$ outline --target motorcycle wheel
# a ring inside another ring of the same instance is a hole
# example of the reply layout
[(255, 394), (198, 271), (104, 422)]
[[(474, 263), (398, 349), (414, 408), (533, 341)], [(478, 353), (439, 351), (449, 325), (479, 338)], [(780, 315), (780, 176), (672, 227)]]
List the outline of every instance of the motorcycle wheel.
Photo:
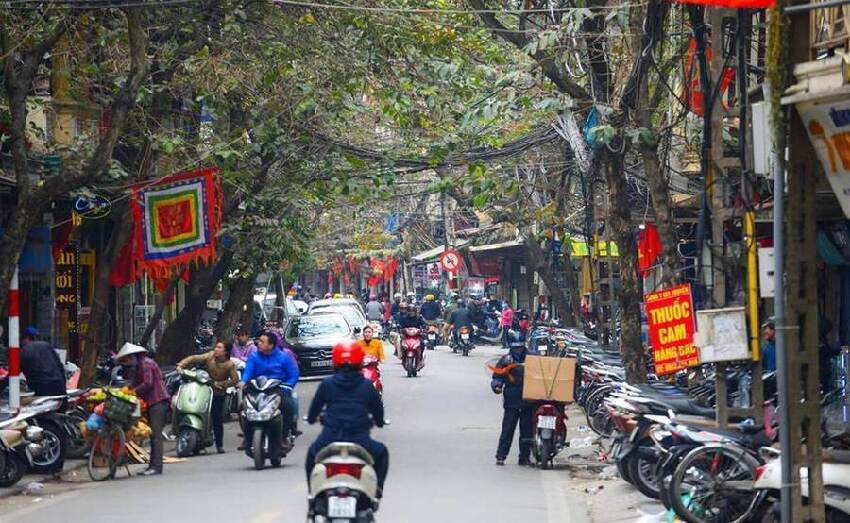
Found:
[(415, 375), (415, 363), (413, 359), (414, 358), (406, 358), (405, 361), (405, 367), (407, 372), (407, 376), (410, 377), (414, 377)]
[(650, 498), (655, 499), (659, 499), (658, 483), (657, 478), (654, 474), (656, 464), (643, 459), (638, 451), (634, 451), (625, 460), (625, 465), (629, 470), (629, 476), (633, 479), (633, 483), (641, 493)]
[(252, 447), (255, 470), (263, 470), (265, 466), (265, 445), (267, 442), (265, 431), (261, 428), (256, 428), (254, 431), (252, 441), (253, 445)]
[(21, 480), (26, 470), (26, 466), (22, 458), (14, 453), (1, 452), (5, 455), (4, 465), (0, 473), (0, 487), (6, 488), (12, 486)]
[(176, 449), (178, 457), (182, 457), (184, 458), (194, 454), (198, 446), (198, 435), (195, 430), (188, 428), (182, 428), (178, 436), (177, 441)]
[(756, 459), (747, 454), (741, 454), (733, 448), (718, 446), (703, 446), (695, 449), (686, 455), (678, 465), (671, 479), (670, 491), (671, 503), (676, 514), (687, 523), (740, 523), (747, 521), (755, 506), (758, 494), (755, 490), (744, 492), (724, 486), (725, 478), (736, 478), (736, 481), (754, 481), (756, 469), (759, 464)]
[(621, 478), (628, 483), (633, 484), (633, 481), (631, 477), (628, 469), (626, 466), (625, 460), (617, 460), (616, 466), (619, 474)]
[(51, 420), (43, 419), (38, 421), (43, 430), (43, 439), (44, 453), (41, 457), (34, 459), (31, 467), (32, 471), (42, 473), (50, 473), (59, 472), (63, 469), (67, 445), (67, 440), (61, 426)]
[(541, 446), (540, 453), (540, 464), (542, 469), (548, 470), (553, 468), (553, 451), (552, 447), (553, 443), (551, 438), (541, 438), (540, 442)]

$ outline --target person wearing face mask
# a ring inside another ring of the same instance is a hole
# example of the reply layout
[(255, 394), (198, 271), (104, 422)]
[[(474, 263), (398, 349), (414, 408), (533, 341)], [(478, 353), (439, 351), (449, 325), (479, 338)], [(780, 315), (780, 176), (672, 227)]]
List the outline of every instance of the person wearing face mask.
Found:
[(176, 371), (180, 375), (185, 368), (195, 365), (202, 365), (213, 381), (213, 397), (210, 415), (217, 453), (224, 453), (223, 440), (223, 429), (225, 396), (227, 388), (233, 386), (240, 380), (234, 364), (231, 360), (231, 344), (220, 341), (215, 344), (213, 351), (202, 354), (190, 356), (182, 360), (177, 364)]
[(149, 467), (139, 474), (145, 476), (163, 474), (163, 430), (168, 408), (169, 396), (164, 378), (157, 363), (151, 358), (147, 356), (147, 349), (137, 345), (125, 343), (114, 359), (123, 368), (123, 374), (129, 381), (136, 396), (145, 401), (148, 407), (148, 416), (152, 433), (151, 438), (151, 449)]
[(523, 400), (522, 395), (524, 371), (523, 367), (526, 355), (525, 343), (520, 333), (510, 329), (507, 336), (509, 345), (509, 352), (500, 358), (495, 367), (491, 367), (493, 371), (491, 386), (492, 392), (503, 395), (503, 416), (501, 430), (496, 455), (496, 464), (500, 466), (504, 465), (512, 444), (517, 425), (519, 425), (519, 466), (526, 466), (530, 464), (531, 441), (533, 434), (533, 423), (534, 405)]

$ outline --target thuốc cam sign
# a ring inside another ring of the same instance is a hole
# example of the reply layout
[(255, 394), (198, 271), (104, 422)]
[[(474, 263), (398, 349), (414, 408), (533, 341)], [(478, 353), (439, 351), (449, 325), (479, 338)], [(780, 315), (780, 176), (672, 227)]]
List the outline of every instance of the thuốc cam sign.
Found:
[(690, 284), (685, 284), (655, 292), (646, 294), (644, 298), (656, 375), (663, 375), (673, 373), (686, 368), (698, 365), (700, 362), (698, 349), (692, 344), (695, 329), (693, 305)]

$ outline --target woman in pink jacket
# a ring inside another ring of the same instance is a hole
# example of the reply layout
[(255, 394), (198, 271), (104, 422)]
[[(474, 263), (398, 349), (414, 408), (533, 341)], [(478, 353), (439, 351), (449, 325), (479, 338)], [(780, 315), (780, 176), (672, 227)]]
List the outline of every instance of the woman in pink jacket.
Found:
[(502, 344), (503, 348), (509, 348), (508, 337), (508, 333), (512, 326), (513, 322), (513, 310), (505, 300), (502, 305), (501, 317), (502, 335)]

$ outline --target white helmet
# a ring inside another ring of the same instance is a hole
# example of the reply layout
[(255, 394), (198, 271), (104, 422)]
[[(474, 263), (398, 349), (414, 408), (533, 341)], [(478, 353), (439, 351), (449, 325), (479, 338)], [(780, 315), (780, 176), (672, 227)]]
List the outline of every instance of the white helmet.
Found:
[(402, 297), (400, 293), (395, 293), (394, 296), (394, 298), (396, 298), (400, 299)]

